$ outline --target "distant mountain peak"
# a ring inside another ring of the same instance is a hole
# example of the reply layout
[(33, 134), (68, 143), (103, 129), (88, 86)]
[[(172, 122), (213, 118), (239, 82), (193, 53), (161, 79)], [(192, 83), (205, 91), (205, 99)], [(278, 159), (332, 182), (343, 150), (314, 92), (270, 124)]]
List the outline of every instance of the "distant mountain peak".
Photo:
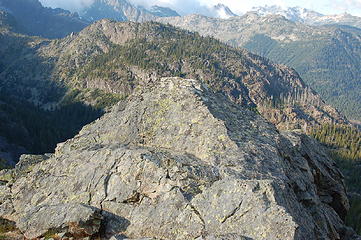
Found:
[(252, 12), (254, 12), (260, 16), (275, 15), (281, 15), (290, 20), (294, 22), (299, 22), (304, 23), (310, 25), (327, 25), (331, 24), (348, 25), (360, 28), (361, 26), (361, 18), (350, 14), (346, 12), (341, 14), (331, 15), (325, 15), (309, 9), (298, 7), (283, 7), (275, 5), (267, 6), (256, 7), (252, 8)]
[(228, 19), (228, 18), (237, 16), (239, 15), (234, 14), (229, 7), (223, 4), (219, 3), (220, 4), (215, 5), (212, 10), (214, 13), (215, 17), (223, 19)]
[(180, 16), (177, 12), (170, 8), (156, 5), (148, 9), (141, 5), (133, 5), (130, 1), (124, 0), (96, 0), (82, 13), (83, 17), (92, 21), (99, 20), (105, 18), (110, 18), (119, 21), (129, 21), (142, 22), (146, 21), (153, 20), (158, 17), (169, 17)]
[(95, 0), (92, 4), (81, 13), (82, 17), (91, 21), (96, 21), (105, 18), (109, 18), (113, 19), (117, 21), (140, 21), (144, 18), (148, 18), (147, 14), (144, 9), (137, 8), (137, 7), (132, 5), (131, 3), (126, 0)]
[(161, 17), (171, 17), (180, 16), (176, 11), (168, 7), (164, 7), (156, 5), (153, 5), (149, 10), (150, 13), (156, 16)]
[(313, 19), (318, 18), (323, 16), (323, 14), (304, 8), (298, 7), (285, 7), (274, 5), (269, 6), (267, 5), (263, 7), (256, 7), (252, 8), (252, 11), (257, 13), (257, 14), (261, 16), (274, 15), (281, 15), (288, 19), (292, 21), (299, 22), (307, 22), (311, 19)]

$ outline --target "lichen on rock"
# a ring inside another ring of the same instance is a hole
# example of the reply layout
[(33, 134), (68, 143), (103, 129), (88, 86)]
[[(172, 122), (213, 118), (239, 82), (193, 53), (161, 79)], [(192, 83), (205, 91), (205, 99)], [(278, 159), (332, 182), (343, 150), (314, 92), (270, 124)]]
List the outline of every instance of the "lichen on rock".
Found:
[[(315, 141), (297, 132), (280, 132), (258, 114), (231, 102), (221, 94), (215, 93), (199, 81), (179, 78), (163, 78), (152, 85), (140, 87), (129, 97), (126, 103), (121, 102), (99, 120), (83, 128), (77, 136), (58, 146), (55, 154), (31, 167), (31, 171), (5, 186), (11, 190), (4, 201), (0, 197), (0, 214), (11, 204), (11, 215), (26, 235), (27, 227), (22, 227), (28, 212), (41, 207), (50, 206), (66, 206), (74, 204), (90, 209), (100, 209), (102, 226), (97, 234), (104, 238), (127, 239), (324, 239), (351, 239), (354, 233), (344, 225), (343, 220), (349, 208), (341, 173)], [(30, 217), (32, 222), (45, 227), (40, 218)], [(75, 214), (71, 222), (82, 222), (81, 215)], [(42, 214), (48, 214), (48, 208), (44, 208)]]

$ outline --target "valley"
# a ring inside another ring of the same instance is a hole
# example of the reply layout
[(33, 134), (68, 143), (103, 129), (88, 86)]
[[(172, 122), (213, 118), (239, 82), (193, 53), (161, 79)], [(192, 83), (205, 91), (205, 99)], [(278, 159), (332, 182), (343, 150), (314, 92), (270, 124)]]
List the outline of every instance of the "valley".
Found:
[(38, 0), (0, 0), (0, 153), (0, 203), (0, 239), (112, 239), (185, 239), (233, 240), (240, 239), (333, 239), (360, 240), (360, 195), (361, 137), (358, 125), (360, 118), (359, 84), (361, 55), (361, 31), (357, 25), (359, 18), (347, 14), (331, 16), (296, 7), (285, 9), (275, 7), (254, 8), (252, 12), (238, 16), (225, 4), (203, 7), (202, 11), (211, 17), (196, 15), (183, 16), (168, 6), (140, 6), (126, 0), (97, 0), (86, 6), (79, 14), (64, 10), (43, 7)]
[(360, 94), (361, 33), (360, 29), (342, 25), (326, 26), (311, 26), (288, 20), (281, 16), (274, 15), (260, 16), (255, 13), (250, 13), (241, 17), (237, 17), (226, 20), (217, 19), (196, 15), (181, 17), (157, 19), (161, 22), (168, 23), (192, 31), (196, 31), (205, 36), (212, 36), (232, 46), (242, 47), (261, 56), (266, 57), (277, 63), (284, 64), (293, 68), (299, 73), (303, 80), (319, 93), (326, 102), (338, 109), (351, 120), (359, 120), (361, 116), (360, 107)]

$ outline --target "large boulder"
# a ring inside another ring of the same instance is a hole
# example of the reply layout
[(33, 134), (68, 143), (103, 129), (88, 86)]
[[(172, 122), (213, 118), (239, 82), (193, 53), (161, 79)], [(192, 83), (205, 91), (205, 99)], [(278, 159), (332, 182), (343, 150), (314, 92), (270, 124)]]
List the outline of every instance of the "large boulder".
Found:
[[(292, 132), (282, 133), (256, 113), (232, 103), (222, 95), (213, 92), (197, 81), (178, 78), (164, 78), (153, 84), (141, 87), (125, 102), (121, 102), (109, 113), (86, 127), (74, 138), (58, 146), (53, 156), (32, 166), (29, 173), (18, 176), (6, 184), (8, 191), (6, 201), (0, 203), (0, 213), (7, 212), (21, 227), (24, 215), (42, 206), (65, 206), (62, 204), (85, 204), (100, 209), (103, 216), (100, 234), (103, 238), (128, 239), (318, 239), (348, 239), (355, 237), (353, 231), (345, 227), (343, 220), (349, 208), (341, 173), (316, 142), (300, 133)], [(31, 217), (33, 226), (48, 226), (39, 217)], [(52, 211), (51, 207), (43, 209), (42, 215)], [(56, 218), (59, 224), (67, 218)], [(20, 227), (26, 234), (27, 228)], [(11, 210), (3, 211), (11, 206)]]
[(44, 236), (62, 234), (61, 237), (65, 236), (79, 238), (83, 238), (90, 237), (98, 233), (99, 231), (102, 218), (99, 209), (80, 204), (60, 204), (52, 206), (46, 205), (41, 205), (31, 208), (24, 212), (23, 216), (18, 220), (17, 225), (27, 239), (33, 239)]

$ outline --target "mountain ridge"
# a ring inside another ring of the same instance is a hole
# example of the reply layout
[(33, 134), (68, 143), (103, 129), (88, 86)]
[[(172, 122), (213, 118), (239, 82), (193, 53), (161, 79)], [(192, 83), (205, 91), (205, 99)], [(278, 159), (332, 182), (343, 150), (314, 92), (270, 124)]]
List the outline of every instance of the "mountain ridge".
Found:
[(278, 239), (293, 240), (325, 238), (336, 239), (357, 239), (355, 233), (344, 225), (343, 219), (349, 208), (341, 174), (316, 142), (300, 133), (278, 132), (275, 127), (257, 114), (230, 101), (224, 96), (213, 91), (205, 84), (199, 80), (176, 78), (162, 78), (152, 84), (139, 86), (125, 102), (117, 104), (112, 110), (97, 121), (84, 127), (76, 137), (58, 145), (55, 154), (44, 156), (25, 156), (15, 169), (0, 172), (0, 178), (7, 183), (0, 186), (0, 216), (13, 221), (27, 238), (41, 238), (51, 233), (55, 238), (61, 235), (71, 237), (78, 235), (103, 239), (126, 237), (132, 239), (195, 239), (201, 237), (205, 239)]
[[(153, 44), (152, 42), (153, 42), (158, 45), (157, 41), (161, 42), (165, 40), (168, 36), (166, 38), (167, 31), (169, 35), (170, 33), (170, 37), (176, 37), (178, 33), (179, 34), (183, 35), (184, 33), (184, 37), (188, 37), (193, 36), (188, 33), (179, 32), (178, 30), (177, 30), (166, 27), (152, 23), (149, 23), (149, 25), (144, 25), (151, 28), (149, 29), (144, 32), (148, 32), (146, 42), (142, 43), (142, 36), (137, 36), (140, 32), (137, 32), (140, 30), (137, 30), (138, 26), (143, 26), (141, 25), (124, 24), (123, 26), (127, 26), (126, 28), (131, 25), (130, 31), (130, 32), (124, 34), (124, 37), (119, 38), (119, 36), (117, 32), (116, 31), (123, 31), (124, 33), (124, 30), (117, 30), (116, 29), (115, 33), (113, 29), (121, 28), (122, 25), (115, 23), (107, 21), (101, 21), (83, 31), (84, 33), (88, 31), (89, 30), (97, 32), (100, 29), (104, 29), (106, 35), (109, 34), (107, 38), (108, 38), (113, 42), (117, 44), (123, 44), (130, 40), (134, 37), (131, 36), (136, 36), (137, 41), (136, 42), (138, 41), (139, 47), (144, 43), (146, 47), (145, 51), (149, 51), (147, 50), (147, 43), (148, 41)], [(240, 103), (245, 103), (248, 101), (248, 104), (253, 105), (252, 101), (255, 102), (253, 101), (259, 102), (264, 100), (259, 99), (257, 100), (245, 100), (250, 97), (248, 97), (246, 92), (250, 90), (244, 90), (243, 91), (241, 86), (244, 84), (238, 83), (241, 84), (240, 89), (239, 89), (237, 94), (241, 94), (241, 95), (238, 95), (238, 97), (241, 99), (237, 100), (237, 96), (236, 94), (235, 102), (236, 100)], [(284, 69), (285, 73), (282, 73), (282, 69), (280, 73), (276, 73), (281, 75), (284, 74), (290, 74), (288, 77), (293, 78), (295, 74), (295, 81), (297, 81), (297, 85), (302, 88), (306, 88), (306, 87), (302, 81), (303, 80), (299, 80), (299, 79), (295, 72), (291, 70), (291, 71), (283, 66), (278, 66), (275, 68), (279, 68)], [(266, 61), (268, 65), (270, 63), (263, 59), (258, 59), (258, 57), (247, 52), (243, 51), (242, 55), (243, 53), (248, 58), (251, 60), (246, 60), (246, 62), (249, 61), (247, 64), (257, 64), (259, 60), (259, 62)], [(271, 88), (267, 90), (261, 90), (261, 92), (264, 91), (270, 91), (270, 94), (272, 91), (276, 91), (276, 87), (272, 86), (272, 84), (276, 84), (274, 85), (280, 84), (275, 80), (269, 80), (273, 83), (265, 88)], [(310, 90), (306, 90), (310, 92), (310, 96), (315, 95), (315, 93)], [(135, 52), (130, 55), (144, 54), (140, 52)], [(259, 94), (256, 94), (255, 90), (251, 90), (253, 93), (255, 97)], [(176, 47), (177, 49), (177, 45), (172, 45), (175, 43), (171, 43), (171, 48)], [(156, 62), (161, 60), (156, 58), (152, 61)], [(132, 64), (136, 63), (131, 60), (130, 59), (130, 63)], [(160, 34), (161, 31), (165, 31), (165, 34)], [(89, 72), (90, 68), (83, 73), (88, 72), (87, 75)], [(215, 42), (213, 43), (216, 48), (216, 44), (219, 44)], [(159, 46), (159, 48), (164, 48), (164, 46)], [(162, 77), (164, 73), (160, 72), (160, 73)], [(202, 53), (202, 51), (206, 52), (208, 50), (201, 50)], [(225, 48), (224, 51), (230, 51)], [(252, 86), (253, 84), (249, 85), (247, 88)], [(177, 54), (172, 52), (171, 52), (171, 54)], [(147, 70), (148, 69), (144, 69), (147, 71), (148, 71), (152, 69)], [(286, 83), (289, 84), (295, 84), (293, 83)], [(168, 55), (164, 57), (168, 58)], [(283, 87), (279, 88), (283, 90)], [(228, 92), (229, 96), (231, 96), (230, 92), (229, 94)], [(164, 41), (165, 46), (167, 46), (167, 43), (166, 45)], [(286, 80), (289, 81), (294, 81), (292, 80)], [(132, 32), (135, 30), (135, 31), (133, 34)], [(204, 61), (208, 61), (210, 60), (206, 60)], [(166, 63), (162, 63), (160, 64), (164, 64)], [(171, 66), (172, 70), (173, 66)], [(280, 97), (279, 95), (276, 97)], [(79, 36), (82, 35), (81, 33)], [(158, 34), (158, 37), (154, 37), (157, 36)], [(313, 97), (309, 98), (312, 99)], [(134, 30), (131, 30), (133, 28)], [(148, 46), (151, 47), (151, 46), (152, 45)], [(117, 54), (116, 51), (115, 54)], [(196, 51), (195, 54), (197, 54)], [(185, 61), (184, 58), (183, 61)], [(198, 38), (196, 35), (195, 36)], [(161, 38), (159, 39), (156, 38)], [(182, 54), (184, 53), (179, 53)], [(170, 58), (173, 59), (175, 58)], [(170, 60), (173, 61), (175, 60)], [(281, 93), (276, 93), (279, 94)], [(245, 96), (240, 96), (243, 95)], [(317, 99), (316, 102), (318, 101)], [(334, 115), (335, 116), (338, 114)]]
[(315, 26), (324, 25), (348, 25), (356, 27), (361, 28), (361, 17), (354, 16), (347, 13), (331, 15), (325, 15), (309, 9), (298, 7), (290, 7), (286, 8), (275, 5), (270, 6), (266, 6), (262, 7), (256, 7), (252, 8), (251, 12), (253, 12), (261, 16), (274, 15), (279, 15), (283, 16), (292, 21), (304, 23), (310, 25), (317, 25)]
[[(236, 103), (257, 111), (281, 129), (306, 129), (311, 126), (326, 123), (348, 123), (347, 119), (333, 108), (325, 104), (319, 96), (305, 84), (295, 71), (284, 66), (274, 64), (267, 60), (246, 51), (232, 48), (214, 39), (202, 37), (197, 34), (153, 22), (140, 24), (132, 22), (118, 22), (107, 20), (102, 20), (89, 26), (79, 33), (75, 33), (63, 39), (49, 40), (6, 32), (0, 34), (1, 47), (0, 52), (4, 57), (0, 62), (0, 75), (2, 96), (7, 100), (6, 116), (14, 116), (12, 121), (6, 120), (6, 126), (14, 122), (26, 128), (16, 136), (34, 136), (34, 138), (22, 137), (14, 138), (12, 132), (6, 131), (0, 135), (12, 137), (14, 144), (27, 147), (29, 151), (34, 153), (51, 152), (57, 141), (64, 141), (78, 132), (82, 126), (98, 118), (106, 109), (128, 97), (137, 86), (159, 81), (160, 77), (179, 76), (198, 79), (205, 82), (213, 89), (223, 94)], [(29, 120), (23, 123), (16, 114), (24, 117)], [(31, 113), (37, 113), (38, 117)], [(14, 109), (18, 109), (18, 114)]]
[(108, 18), (119, 21), (126, 21), (143, 22), (153, 20), (158, 17), (162, 17), (179, 16), (177, 12), (169, 8), (158, 6), (152, 6), (149, 10), (142, 6), (137, 6), (126, 0), (95, 0), (92, 4), (87, 7), (81, 12), (81, 16), (89, 21), (94, 22), (106, 18)]
[(15, 18), (17, 23), (20, 28), (22, 33), (49, 38), (61, 38), (74, 32), (78, 32), (88, 25), (89, 23), (79, 18), (77, 14), (59, 8), (55, 9), (43, 7), (39, 0), (0, 0), (0, 7), (2, 10), (7, 12)]
[(148, 11), (150, 12), (154, 15), (160, 17), (180, 16), (176, 11), (168, 7), (164, 7), (156, 5), (154, 5)]
[(361, 29), (345, 26), (313, 26), (291, 21), (280, 15), (270, 15), (261, 17), (254, 13), (249, 13), (241, 17), (237, 17), (226, 20), (215, 19), (198, 15), (159, 19), (157, 21), (171, 24), (192, 31), (196, 31), (205, 36), (212, 36), (232, 46), (243, 47), (255, 53), (268, 58), (277, 63), (285, 64), (296, 69), (308, 84), (321, 94), (326, 101), (339, 109), (351, 119), (359, 119), (361, 115), (359, 101), (359, 92), (360, 84), (357, 77), (361, 75), (359, 64), (361, 57), (361, 52), (358, 47), (361, 43)]
[(229, 18), (239, 16), (234, 13), (233, 13), (229, 7), (223, 4), (219, 3), (213, 7), (211, 11), (215, 12), (214, 13), (214, 17), (217, 17), (223, 19), (227, 19)]
[[(326, 123), (348, 123), (347, 119), (323, 101), (318, 94), (305, 84), (296, 71), (244, 50), (231, 47), (215, 39), (155, 22), (142, 23), (101, 20), (87, 27), (79, 33), (73, 33), (62, 39), (50, 40), (12, 32), (12, 21), (0, 13), (0, 22), (5, 25), (0, 34), (0, 119), (0, 168), (3, 168), (4, 151), (16, 153), (7, 139), (33, 147), (33, 153), (55, 152), (42, 155), (22, 155), (15, 168), (0, 171), (0, 224), (15, 233), (7, 233), (11, 239), (60, 238), (135, 239), (230, 239), (297, 239), (360, 239), (353, 230), (345, 226), (344, 221), (350, 210), (342, 175), (320, 144), (301, 133), (309, 127)], [(280, 129), (298, 129), (298, 131), (280, 131), (272, 123)], [(59, 143), (54, 152), (53, 143)]]

